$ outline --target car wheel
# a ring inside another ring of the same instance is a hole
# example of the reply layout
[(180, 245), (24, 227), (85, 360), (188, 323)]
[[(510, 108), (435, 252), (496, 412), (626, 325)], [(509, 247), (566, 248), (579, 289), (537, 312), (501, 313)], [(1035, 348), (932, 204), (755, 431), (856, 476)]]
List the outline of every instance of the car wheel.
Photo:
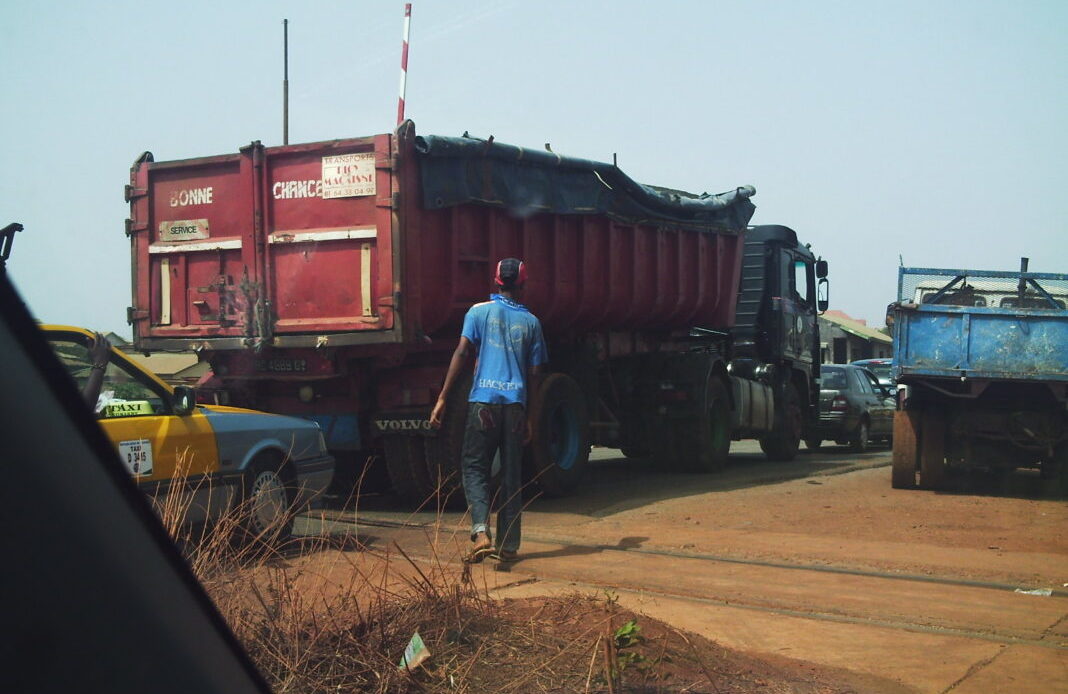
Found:
[(867, 419), (862, 419), (855, 434), (850, 441), (850, 447), (852, 452), (857, 453), (863, 453), (867, 451), (869, 444), (869, 425)]
[(240, 539), (244, 542), (262, 542), (268, 545), (283, 542), (290, 538), (293, 526), (293, 510), (294, 496), (284, 460), (279, 456), (262, 455), (252, 461), (245, 473), (240, 501)]

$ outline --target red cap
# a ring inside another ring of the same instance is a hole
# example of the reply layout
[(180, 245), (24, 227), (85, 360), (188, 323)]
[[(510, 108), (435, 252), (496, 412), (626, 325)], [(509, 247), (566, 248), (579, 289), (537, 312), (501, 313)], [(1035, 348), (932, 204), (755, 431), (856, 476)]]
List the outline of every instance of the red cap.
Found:
[(498, 286), (512, 286), (523, 285), (527, 279), (527, 272), (525, 264), (521, 260), (514, 258), (506, 258), (499, 261), (496, 268), (495, 281)]

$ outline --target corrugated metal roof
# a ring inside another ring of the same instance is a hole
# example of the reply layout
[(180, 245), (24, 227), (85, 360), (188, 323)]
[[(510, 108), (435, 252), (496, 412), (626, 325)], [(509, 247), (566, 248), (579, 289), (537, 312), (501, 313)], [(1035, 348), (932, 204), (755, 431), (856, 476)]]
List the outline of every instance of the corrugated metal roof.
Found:
[(835, 325), (845, 331), (858, 337), (887, 344), (892, 344), (892, 338), (875, 329), (847, 317), (830, 312), (826, 312), (820, 318)]
[(146, 357), (140, 354), (126, 354), (128, 358), (138, 363), (163, 378), (172, 376), (198, 363), (197, 355), (190, 353), (169, 353), (159, 352)]

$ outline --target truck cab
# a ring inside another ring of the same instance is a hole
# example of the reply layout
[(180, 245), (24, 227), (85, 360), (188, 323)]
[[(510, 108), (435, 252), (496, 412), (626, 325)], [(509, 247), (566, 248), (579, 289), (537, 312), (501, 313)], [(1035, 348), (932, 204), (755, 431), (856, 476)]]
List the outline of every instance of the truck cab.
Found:
[[(796, 233), (788, 227), (780, 225), (751, 226), (746, 234), (730, 366), (732, 376), (761, 381), (769, 385), (775, 395), (777, 424), (772, 436), (760, 439), (765, 452), (776, 458), (791, 458), (796, 449), (795, 438), (815, 424), (819, 391), (817, 383), (820, 361), (818, 314), (826, 309), (827, 264), (798, 242)], [(745, 435), (747, 427), (743, 420), (736, 431), (739, 437)]]

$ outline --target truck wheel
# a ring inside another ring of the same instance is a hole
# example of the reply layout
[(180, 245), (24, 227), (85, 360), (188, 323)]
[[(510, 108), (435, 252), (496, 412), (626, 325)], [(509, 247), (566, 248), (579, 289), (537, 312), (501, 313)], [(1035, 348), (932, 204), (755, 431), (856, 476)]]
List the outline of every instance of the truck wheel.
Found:
[(449, 395), (442, 425), (436, 437), (425, 439), (424, 444), (428, 478), (434, 494), (438, 494), (442, 504), (451, 507), (461, 507), (465, 504), (462, 489), (461, 461), (468, 410), (468, 402), (472, 381), (472, 373), (467, 373), (459, 378)]
[(1041, 469), (1043, 478), (1050, 482), (1046, 487), (1048, 491), (1057, 496), (1068, 496), (1068, 443), (1062, 443), (1056, 450), (1052, 459), (1048, 461), (1043, 461)]
[(421, 505), (432, 495), (433, 491), (427, 471), (423, 442), (421, 438), (413, 436), (388, 436), (383, 438), (383, 443), (386, 466), (394, 491), (406, 504)]
[(925, 412), (923, 416), (920, 452), (920, 487), (924, 489), (937, 490), (944, 488), (947, 474), (947, 468), (945, 460), (945, 420), (941, 413)]
[(238, 503), (239, 522), (236, 538), (239, 544), (261, 543), (270, 546), (285, 542), (290, 538), (293, 526), (293, 505), (295, 498), (291, 475), (281, 455), (276, 453), (262, 453), (253, 460), (244, 473)]
[(533, 401), (529, 418), (533, 434), (529, 452), (538, 487), (548, 496), (560, 496), (571, 492), (580, 482), (585, 472), (589, 456), (588, 416), (585, 399), (581, 389), (574, 379), (564, 374), (556, 373), (548, 376), (543, 382), (537, 396)]
[(792, 383), (787, 383), (784, 389), (782, 407), (776, 411), (773, 431), (767, 436), (760, 439), (760, 445), (767, 458), (774, 461), (789, 461), (795, 458), (800, 445), (802, 428), (802, 416), (800, 403), (796, 388)]
[(850, 440), (850, 448), (853, 453), (863, 453), (867, 451), (869, 444), (869, 424), (867, 420), (862, 418), (854, 435)]
[(892, 458), (892, 487), (899, 489), (912, 489), (916, 487), (916, 480), (917, 464), (919, 453), (919, 431), (920, 414), (914, 411), (899, 410), (894, 413), (894, 428)]
[(701, 434), (696, 455), (691, 459), (696, 461), (700, 472), (714, 472), (722, 470), (728, 462), (731, 439), (730, 422), (730, 407), (726, 387), (720, 379), (713, 377), (709, 383), (704, 420), (699, 430)]

